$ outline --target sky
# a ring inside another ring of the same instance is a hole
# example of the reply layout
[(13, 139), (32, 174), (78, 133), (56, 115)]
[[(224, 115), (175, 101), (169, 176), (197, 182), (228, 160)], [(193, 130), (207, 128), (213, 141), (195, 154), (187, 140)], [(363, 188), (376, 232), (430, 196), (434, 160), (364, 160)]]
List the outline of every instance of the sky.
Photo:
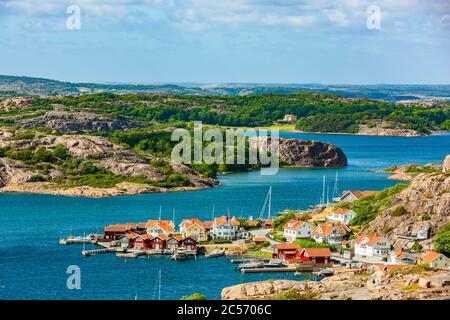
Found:
[(336, 84), (450, 84), (450, 1), (444, 0), (198, 0), (0, 0), (0, 74), (32, 76), (75, 82), (180, 83), (188, 82), (203, 83), (313, 83)]

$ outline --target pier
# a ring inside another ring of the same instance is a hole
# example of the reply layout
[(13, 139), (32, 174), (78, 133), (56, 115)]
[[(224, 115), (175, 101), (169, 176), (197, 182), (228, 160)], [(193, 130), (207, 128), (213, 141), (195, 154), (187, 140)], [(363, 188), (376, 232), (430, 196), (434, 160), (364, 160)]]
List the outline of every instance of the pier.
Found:
[(100, 249), (84, 250), (81, 252), (83, 256), (87, 256), (99, 254), (106, 253), (114, 252), (116, 251), (112, 249), (108, 249), (104, 248), (105, 249)]

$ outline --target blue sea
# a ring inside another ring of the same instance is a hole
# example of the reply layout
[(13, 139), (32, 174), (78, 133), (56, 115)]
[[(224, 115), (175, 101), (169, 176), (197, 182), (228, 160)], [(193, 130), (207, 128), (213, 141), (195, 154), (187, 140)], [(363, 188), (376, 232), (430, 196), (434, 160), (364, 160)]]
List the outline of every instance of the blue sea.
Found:
[[(229, 210), (232, 215), (257, 217), (271, 185), (273, 189), (273, 212), (289, 209), (307, 209), (309, 205), (319, 202), (322, 191), (322, 178), (324, 174), (331, 193), (334, 186), (335, 174), (339, 171), (338, 191), (351, 189), (378, 190), (394, 185), (395, 181), (387, 180), (387, 174), (374, 171), (394, 165), (420, 163), (442, 162), (446, 154), (450, 154), (450, 135), (408, 138), (402, 137), (372, 137), (368, 136), (282, 133), (284, 137), (319, 140), (334, 143), (343, 149), (349, 160), (349, 166), (341, 169), (281, 169), (276, 176), (263, 176), (256, 172), (220, 176), (221, 186), (213, 189), (191, 192), (156, 194), (97, 199), (21, 194), (0, 194), (0, 299), (136, 299), (159, 299), (157, 280), (161, 269), (161, 299), (179, 299), (183, 296), (198, 292), (206, 295), (208, 299), (219, 299), (223, 287), (246, 282), (268, 279), (308, 279), (310, 275), (295, 276), (287, 273), (259, 274), (240, 274), (226, 258), (208, 259), (200, 257), (196, 260), (174, 262), (165, 257), (122, 260), (109, 253), (84, 258), (81, 254), (82, 246), (61, 246), (57, 243), (60, 237), (101, 231), (106, 224), (144, 221), (158, 217), (161, 205), (163, 218), (172, 219), (173, 209), (177, 220), (188, 217), (211, 219), (214, 205), (216, 215), (224, 214)], [(81, 270), (81, 290), (68, 290), (66, 284), (68, 275), (66, 271), (69, 265), (78, 265)]]

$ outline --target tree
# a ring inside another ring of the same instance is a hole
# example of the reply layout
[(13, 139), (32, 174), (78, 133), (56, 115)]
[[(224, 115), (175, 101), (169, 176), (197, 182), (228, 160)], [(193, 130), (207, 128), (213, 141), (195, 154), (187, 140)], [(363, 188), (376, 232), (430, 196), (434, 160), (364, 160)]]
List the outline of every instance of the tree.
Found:
[(411, 248), (411, 250), (417, 253), (420, 253), (421, 252), (423, 248), (421, 244), (417, 241), (416, 240)]
[(435, 242), (434, 244), (435, 250), (447, 256), (450, 256), (450, 222), (448, 222), (439, 230), (435, 237)]
[(204, 294), (199, 293), (195, 293), (193, 294), (192, 294), (188, 296), (184, 296), (180, 299), (183, 300), (206, 300), (206, 296), (202, 295)]

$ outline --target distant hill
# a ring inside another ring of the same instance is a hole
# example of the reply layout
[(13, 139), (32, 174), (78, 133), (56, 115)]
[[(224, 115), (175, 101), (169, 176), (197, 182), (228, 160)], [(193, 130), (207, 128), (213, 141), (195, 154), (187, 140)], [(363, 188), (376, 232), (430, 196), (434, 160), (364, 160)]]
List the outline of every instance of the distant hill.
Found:
[(0, 98), (29, 95), (44, 96), (53, 96), (58, 95), (100, 93), (104, 92), (117, 93), (138, 93), (149, 94), (153, 93), (191, 95), (242, 96), (256, 94), (290, 94), (300, 92), (313, 92), (330, 93), (348, 97), (375, 99), (394, 102), (405, 100), (450, 99), (450, 85), (390, 85), (386, 84), (374, 85), (334, 85), (312, 84), (194, 84), (135, 84), (79, 83), (65, 82), (40, 78), (0, 75)]

